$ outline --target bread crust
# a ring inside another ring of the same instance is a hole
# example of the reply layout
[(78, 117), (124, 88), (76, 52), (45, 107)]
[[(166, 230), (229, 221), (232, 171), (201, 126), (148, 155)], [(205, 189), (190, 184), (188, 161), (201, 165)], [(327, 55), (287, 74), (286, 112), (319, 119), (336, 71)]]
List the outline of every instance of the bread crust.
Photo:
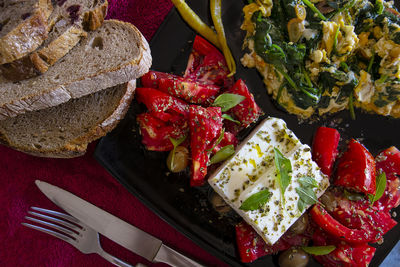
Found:
[(53, 9), (53, 7), (50, 0), (39, 0), (35, 7), (32, 15), (20, 23), (11, 31), (2, 37), (0, 39), (0, 64), (9, 63), (25, 56), (39, 47), (46, 38), (47, 38), (49, 29), (48, 24), (48, 19)]
[(24, 57), (4, 65), (0, 65), (0, 70), (5, 78), (12, 81), (19, 81), (37, 76), (44, 73), (54, 64), (71, 50), (74, 46), (78, 44), (82, 37), (87, 35), (86, 30), (94, 30), (101, 26), (107, 13), (108, 1), (103, 0), (102, 4), (91, 10), (84, 13), (81, 24), (74, 24), (66, 31), (57, 38), (47, 45), (40, 47), (35, 51)]
[(54, 88), (49, 88), (45, 93), (38, 95), (29, 95), (13, 101), (9, 103), (5, 103), (0, 106), (0, 120), (6, 119), (10, 117), (14, 117), (20, 114), (31, 111), (43, 109), (64, 103), (74, 98), (78, 98), (95, 92), (100, 90), (118, 85), (139, 77), (146, 73), (149, 69), (151, 65), (152, 59), (149, 45), (144, 37), (136, 27), (129, 23), (117, 21), (118, 20), (110, 20), (110, 22), (117, 22), (133, 29), (140, 38), (141, 41), (136, 44), (140, 52), (136, 58), (125, 64), (113, 69), (96, 73), (95, 75), (83, 77), (67, 84), (61, 84)]
[(102, 0), (103, 4), (97, 8), (88, 12), (87, 11), (84, 15), (83, 22), (83, 26), (86, 31), (91, 31), (95, 30), (100, 27), (103, 23), (106, 16), (108, 7), (108, 3), (106, 0)]
[(54, 158), (72, 158), (84, 155), (90, 142), (94, 141), (104, 136), (115, 128), (125, 115), (129, 108), (134, 95), (134, 93), (136, 86), (136, 80), (131, 80), (126, 85), (126, 90), (119, 102), (119, 104), (115, 110), (106, 118), (101, 122), (82, 135), (77, 137), (73, 140), (63, 146), (56, 149), (45, 149), (32, 147), (26, 147), (11, 142), (7, 137), (8, 134), (0, 131), (0, 143), (17, 150), (34, 156)]

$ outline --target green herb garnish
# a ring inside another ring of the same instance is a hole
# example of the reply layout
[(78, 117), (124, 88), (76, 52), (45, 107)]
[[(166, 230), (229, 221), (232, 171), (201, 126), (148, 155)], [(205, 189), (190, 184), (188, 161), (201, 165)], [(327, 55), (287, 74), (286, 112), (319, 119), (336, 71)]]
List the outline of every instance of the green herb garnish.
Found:
[(240, 121), (236, 120), (231, 116), (228, 114), (222, 114), (222, 118), (233, 122), (239, 125), (240, 125)]
[(221, 131), (220, 135), (216, 141), (213, 147), (209, 149), (206, 150), (208, 151), (212, 151), (222, 140), (224, 136), (225, 130), (226, 129), (222, 128)]
[(315, 179), (311, 177), (306, 176), (299, 178), (299, 181), (300, 187), (296, 188), (296, 192), (298, 193), (299, 197), (298, 204), (298, 208), (300, 212), (303, 212), (306, 206), (312, 205), (318, 202), (317, 196), (316, 195), (313, 189), (318, 187), (318, 185)]
[(276, 180), (280, 188), (282, 200), (283, 205), (285, 203), (284, 194), (285, 191), (291, 181), (291, 177), (292, 167), (290, 160), (285, 157), (284, 156), (277, 148), (274, 148), (274, 152), (276, 171), (277, 171)]
[(225, 160), (235, 153), (234, 146), (232, 145), (228, 145), (222, 148), (210, 159), (209, 163), (210, 165), (213, 164), (218, 163)]
[(239, 208), (240, 209), (245, 211), (249, 211), (256, 210), (260, 208), (266, 203), (269, 201), (272, 195), (272, 193), (267, 189), (265, 189), (261, 191), (252, 195), (243, 202)]
[(174, 160), (176, 148), (177, 147), (183, 142), (185, 141), (186, 137), (186, 135), (178, 139), (176, 139), (169, 137), (169, 139), (173, 145), (173, 149), (171, 153), (172, 153), (172, 157), (170, 165), (171, 168), (169, 169), (173, 169), (172, 166), (174, 166)]
[(329, 246), (318, 246), (306, 247), (302, 247), (302, 248), (306, 253), (316, 255), (325, 255), (329, 254), (336, 249), (336, 247), (331, 245)]
[(381, 172), (376, 178), (376, 191), (375, 195), (369, 194), (368, 193), (369, 200), (370, 198), (371, 205), (373, 205), (375, 201), (379, 200), (382, 196), (385, 190), (387, 181), (385, 172)]
[(228, 93), (224, 93), (224, 94), (219, 95), (215, 100), (212, 105), (213, 106), (221, 107), (221, 111), (224, 112), (225, 112), (232, 108), (241, 102), (245, 99), (245, 97), (241, 95)]

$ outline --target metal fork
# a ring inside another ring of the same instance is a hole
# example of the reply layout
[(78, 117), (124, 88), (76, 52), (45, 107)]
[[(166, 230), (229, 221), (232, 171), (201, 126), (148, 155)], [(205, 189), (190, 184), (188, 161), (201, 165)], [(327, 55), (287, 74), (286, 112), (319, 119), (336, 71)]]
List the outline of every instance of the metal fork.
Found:
[[(76, 218), (66, 214), (36, 207), (30, 207), (34, 211), (29, 210), (28, 212), (31, 216), (24, 217), (28, 220), (44, 226), (46, 227), (37, 226), (29, 223), (21, 223), (25, 226), (48, 234), (63, 240), (70, 244), (85, 254), (97, 253), (105, 259), (117, 266), (124, 267), (133, 267), (133, 266), (105, 252), (101, 246), (98, 232), (81, 222)], [(135, 267), (146, 267), (145, 265), (138, 263)], [(40, 214), (36, 211), (42, 212)]]

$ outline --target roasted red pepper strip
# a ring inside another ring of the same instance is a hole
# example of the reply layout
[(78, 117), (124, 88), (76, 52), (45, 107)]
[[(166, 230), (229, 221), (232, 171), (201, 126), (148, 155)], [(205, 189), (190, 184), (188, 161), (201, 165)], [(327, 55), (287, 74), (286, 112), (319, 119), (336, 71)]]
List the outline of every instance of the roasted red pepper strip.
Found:
[(241, 95), (245, 97), (245, 99), (235, 106), (228, 111), (238, 120), (239, 120), (244, 128), (248, 127), (252, 123), (256, 121), (263, 113), (261, 109), (254, 100), (254, 96), (250, 93), (246, 85), (243, 80), (239, 79), (230, 89), (225, 92), (229, 93)]
[(294, 235), (290, 235), (289, 231), (284, 234), (274, 245), (268, 245), (258, 234), (251, 226), (246, 223), (247, 222), (242, 221), (235, 226), (236, 234), (236, 241), (241, 261), (246, 263), (251, 262), (263, 256), (273, 254), (288, 249), (293, 246), (303, 246), (307, 245), (311, 235), (309, 236), (302, 234)]
[(376, 187), (375, 161), (373, 157), (367, 149), (356, 140), (352, 139), (349, 144), (347, 150), (339, 160), (337, 172), (337, 177), (334, 182), (335, 185), (342, 186), (364, 193), (369, 194), (375, 195)]
[(150, 71), (141, 77), (141, 83), (142, 87), (145, 87), (157, 89), (159, 88), (159, 81), (161, 78), (165, 78), (172, 79), (178, 76), (175, 75), (166, 73), (155, 71), (150, 70)]
[(184, 100), (189, 103), (199, 104), (203, 104), (211, 101), (211, 99), (220, 91), (220, 87), (213, 84), (206, 84), (200, 81), (196, 81), (190, 78), (185, 78), (172, 74), (165, 73), (154, 71), (150, 71), (141, 78), (142, 86), (157, 89), (170, 95)]
[(374, 236), (370, 236), (366, 231), (362, 230), (355, 229), (351, 229), (345, 226), (331, 216), (320, 204), (316, 204), (310, 211), (313, 221), (325, 231), (339, 240), (346, 241), (353, 244), (360, 244), (376, 240)]
[(139, 124), (140, 130), (142, 137), (142, 142), (148, 150), (155, 151), (168, 151), (173, 149), (173, 146), (169, 138), (178, 139), (186, 135), (187, 128), (175, 125), (169, 124), (153, 116), (149, 113), (144, 113), (138, 115), (136, 119)]
[(348, 244), (342, 241), (333, 240), (328, 236), (321, 230), (317, 228), (314, 232), (313, 237), (313, 244), (316, 246), (322, 246), (333, 245), (337, 248), (328, 255), (316, 256), (314, 254), (314, 258), (324, 266), (331, 267), (344, 266), (353, 267), (363, 267), (368, 266), (374, 255), (376, 249), (370, 246), (366, 243), (361, 244), (356, 246)]
[(396, 175), (400, 175), (400, 151), (395, 147), (393, 146), (381, 152), (375, 159), (376, 163), (376, 167), (377, 173), (384, 172), (385, 172), (387, 180), (388, 179), (395, 179)]
[(207, 165), (209, 158), (207, 151), (207, 149), (211, 149), (214, 139), (219, 137), (222, 129), (222, 125), (221, 108), (217, 107), (210, 107), (206, 108), (199, 106), (191, 105), (189, 109), (189, 118), (190, 140), (192, 160), (191, 173), (191, 178), (190, 182), (191, 186), (199, 186), (204, 184), (206, 173), (207, 175)]
[(400, 178), (397, 176), (400, 175), (400, 151), (395, 147), (390, 147), (382, 152), (375, 158), (377, 174), (383, 172), (386, 174), (387, 182), (386, 186), (385, 191), (382, 197), (374, 203), (374, 207), (375, 207), (382, 211), (388, 211), (393, 208), (396, 208), (400, 203)]
[(209, 85), (203, 84), (193, 81), (189, 79), (185, 79), (180, 77), (176, 77), (172, 79), (166, 78), (160, 78), (159, 83), (159, 87), (158, 89), (169, 94), (184, 100), (189, 103), (198, 104), (204, 104), (211, 101), (211, 99), (220, 91), (220, 87), (213, 85)]
[(200, 36), (196, 36), (193, 44), (193, 48), (191, 54), (189, 58), (184, 77), (196, 81), (200, 82), (204, 84), (210, 84), (219, 86), (227, 88), (231, 87), (234, 81), (232, 77), (227, 77), (229, 70), (226, 63), (225, 59), (221, 52), (208, 42)]
[(337, 149), (340, 137), (339, 133), (336, 129), (325, 127), (319, 127), (316, 132), (314, 136), (312, 147), (312, 156), (313, 160), (317, 163), (323, 173), (330, 176), (332, 172), (332, 168), (338, 154), (338, 150)]
[[(170, 95), (155, 89), (149, 88), (137, 88), (135, 94), (136, 98), (139, 103), (144, 103), (149, 111), (154, 115), (158, 117), (157, 113), (163, 113), (167, 112), (171, 115), (176, 115), (181, 116), (185, 119), (188, 119), (189, 113), (189, 105), (183, 101), (174, 97)], [(176, 116), (173, 118), (176, 119)]]
[(400, 203), (400, 178), (397, 177), (393, 179), (388, 179), (384, 193), (380, 199), (374, 202), (374, 207), (375, 207), (380, 211), (387, 212), (392, 209), (398, 207)]
[(336, 200), (337, 205), (335, 209), (331, 213), (333, 217), (345, 226), (353, 229), (357, 229), (362, 230), (374, 239), (369, 241), (376, 242), (382, 239), (383, 235), (385, 234), (397, 224), (397, 222), (393, 220), (388, 212), (380, 211), (375, 207), (371, 207), (369, 200), (364, 200), (352, 201), (346, 198), (342, 197), (337, 197)]

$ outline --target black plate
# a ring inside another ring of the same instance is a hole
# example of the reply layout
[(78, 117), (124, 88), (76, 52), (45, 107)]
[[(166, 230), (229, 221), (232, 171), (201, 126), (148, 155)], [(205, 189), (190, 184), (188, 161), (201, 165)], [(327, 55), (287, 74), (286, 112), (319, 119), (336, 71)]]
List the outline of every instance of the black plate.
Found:
[[(116, 129), (101, 140), (96, 148), (95, 157), (105, 168), (133, 194), (157, 214), (181, 232), (208, 251), (232, 266), (272, 266), (277, 262), (269, 256), (260, 259), (251, 264), (242, 264), (236, 252), (234, 224), (239, 218), (233, 216), (221, 218), (209, 203), (208, 199), (211, 189), (208, 185), (198, 188), (190, 188), (188, 174), (169, 174), (165, 164), (166, 154), (158, 152), (147, 152), (141, 144), (135, 121), (135, 114), (141, 111), (141, 107), (134, 103), (125, 118)], [(350, 138), (360, 138), (365, 146), (375, 155), (379, 150), (394, 145), (400, 148), (400, 121), (380, 116), (362, 113), (357, 109), (355, 121), (351, 120), (347, 110), (325, 118), (317, 122), (300, 122), (296, 117), (278, 109), (267, 94), (261, 78), (255, 69), (246, 69), (241, 66), (239, 60), (243, 53), (241, 47), (244, 34), (240, 29), (242, 18), (241, 12), (244, 2), (240, 1), (224, 0), (223, 5), (223, 19), (228, 40), (238, 66), (236, 78), (243, 78), (255, 96), (257, 102), (268, 116), (278, 117), (285, 120), (289, 128), (293, 130), (303, 143), (311, 144), (312, 136), (318, 126), (322, 125), (333, 126), (341, 131), (341, 145)], [(151, 42), (153, 61), (152, 69), (165, 72), (180, 74), (184, 71), (191, 48), (191, 42), (194, 38), (195, 34), (183, 21), (174, 9), (173, 9)], [(378, 266), (392, 249), (400, 237), (400, 225), (398, 225), (385, 236), (385, 241), (377, 250), (370, 266)], [(205, 20), (210, 23), (208, 1), (193, 1), (186, 1)], [(395, 211), (400, 215), (400, 207)], [(317, 265), (314, 261), (311, 266)], [(242, 135), (249, 133), (250, 129)]]

